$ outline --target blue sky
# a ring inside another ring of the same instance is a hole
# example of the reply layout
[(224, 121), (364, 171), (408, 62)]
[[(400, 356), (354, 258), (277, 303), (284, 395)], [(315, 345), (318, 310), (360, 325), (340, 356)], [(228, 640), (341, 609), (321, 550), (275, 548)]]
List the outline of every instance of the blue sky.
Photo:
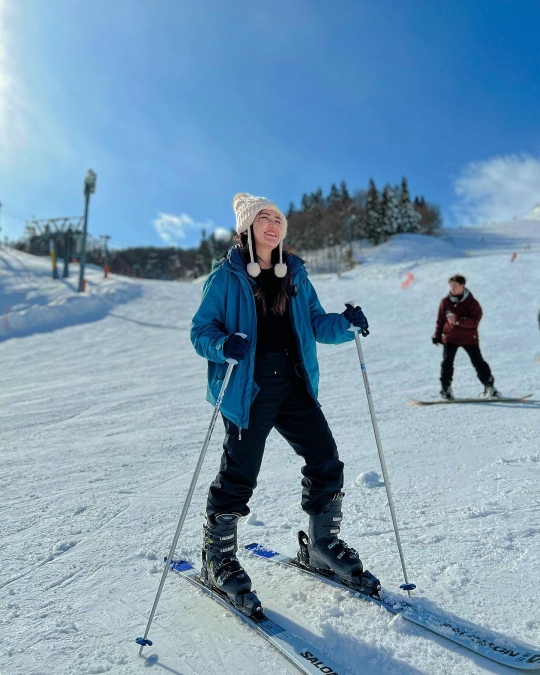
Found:
[(0, 235), (21, 236), (26, 219), (82, 214), (82, 183), (88, 167), (97, 171), (97, 190), (91, 202), (90, 229), (93, 235), (111, 234), (114, 246), (177, 244), (186, 247), (198, 243), (202, 226), (209, 230), (233, 227), (232, 196), (239, 191), (265, 195), (286, 209), (291, 201), (298, 204), (303, 193), (346, 180), (350, 190), (366, 187), (371, 176), (379, 186), (408, 177), (411, 191), (441, 205), (446, 224), (477, 223), (527, 214), (540, 199), (540, 3), (535, 0), (407, 0), (339, 0), (275, 0), (266, 3), (237, 0), (95, 0), (86, 3), (69, 0), (0, 0)]

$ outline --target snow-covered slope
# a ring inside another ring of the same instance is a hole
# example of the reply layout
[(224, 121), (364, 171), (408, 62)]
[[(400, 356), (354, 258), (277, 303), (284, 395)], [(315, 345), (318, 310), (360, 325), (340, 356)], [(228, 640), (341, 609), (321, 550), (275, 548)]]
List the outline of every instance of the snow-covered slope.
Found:
[[(0, 340), (40, 332), (46, 332), (82, 322), (96, 321), (106, 316), (114, 305), (121, 304), (138, 296), (140, 292), (139, 284), (126, 278), (116, 277), (103, 279), (103, 269), (90, 265), (86, 266), (87, 291), (83, 294), (76, 293), (79, 277), (79, 264), (70, 264), (70, 277), (52, 280), (50, 260), (46, 258), (33, 256), (22, 252), (0, 247), (0, 314), (4, 315), (0, 323)], [(58, 267), (60, 276), (63, 272), (63, 260)]]
[[(92, 310), (69, 321), (68, 293), (62, 318), (53, 315), (46, 332), (31, 330), (13, 340), (0, 336), (1, 562), (0, 673), (12, 675), (135, 674), (149, 671), (187, 675), (284, 675), (295, 670), (250, 630), (175, 577), (168, 578), (150, 635), (154, 642), (149, 663), (138, 658), (134, 638), (144, 632), (163, 565), (213, 411), (205, 401), (205, 362), (194, 353), (189, 340), (190, 320), (200, 301), (201, 285), (112, 279), (111, 285), (138, 294), (96, 316)], [(522, 250), (513, 264), (506, 253), (434, 260), (417, 251), (413, 282), (403, 290), (404, 264), (363, 264), (345, 275), (312, 279), (327, 311), (342, 311), (344, 301), (355, 297), (369, 317), (371, 334), (363, 344), (410, 577), (418, 586), (417, 594), (471, 621), (540, 648), (540, 525), (540, 404), (408, 407), (408, 398), (437, 397), (441, 350), (430, 343), (437, 307), (451, 273), (462, 273), (485, 310), (480, 330), (482, 348), (504, 395), (540, 394), (540, 334), (536, 317), (540, 306), (540, 250)], [(245, 556), (245, 561), (264, 605), (295, 632), (312, 640), (341, 674), (460, 675), (509, 672), (324, 584)], [(321, 401), (346, 466), (343, 534), (387, 588), (395, 591), (403, 581), (384, 489), (381, 485), (377, 453), (354, 343), (340, 346), (320, 345)], [(294, 553), (297, 530), (308, 525), (300, 506), (300, 461), (278, 434), (271, 434), (252, 506), (253, 516), (240, 524), (240, 539)], [(15, 312), (38, 295), (42, 316), (55, 311), (54, 295), (63, 282), (36, 281), (35, 266), (43, 263), (12, 251), (2, 253), (0, 288)], [(199, 559), (206, 491), (219, 466), (222, 428), (217, 425), (176, 553)], [(457, 354), (454, 388), (458, 395), (476, 395), (481, 388), (464, 353)]]
[(448, 243), (465, 251), (467, 255), (479, 255), (483, 256), (489, 253), (496, 254), (506, 253), (510, 255), (514, 252), (518, 254), (531, 250), (540, 250), (540, 205), (537, 205), (527, 216), (507, 222), (489, 223), (477, 228), (455, 228), (446, 230), (442, 238)]
[(412, 234), (398, 234), (379, 246), (368, 249), (364, 253), (357, 256), (362, 263), (375, 263), (379, 265), (392, 265), (463, 257), (464, 253), (451, 243), (446, 242), (442, 239), (425, 235)]

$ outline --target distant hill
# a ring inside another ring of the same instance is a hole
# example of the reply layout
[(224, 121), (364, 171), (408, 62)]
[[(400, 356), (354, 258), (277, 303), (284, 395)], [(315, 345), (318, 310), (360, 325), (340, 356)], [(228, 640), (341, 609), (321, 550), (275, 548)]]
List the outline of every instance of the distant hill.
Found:
[(533, 249), (540, 250), (540, 203), (527, 215), (522, 218), (498, 223), (490, 223), (474, 228), (447, 228), (442, 231), (441, 238), (448, 243), (464, 251), (469, 255), (483, 255), (495, 252), (501, 253), (506, 252), (510, 253)]

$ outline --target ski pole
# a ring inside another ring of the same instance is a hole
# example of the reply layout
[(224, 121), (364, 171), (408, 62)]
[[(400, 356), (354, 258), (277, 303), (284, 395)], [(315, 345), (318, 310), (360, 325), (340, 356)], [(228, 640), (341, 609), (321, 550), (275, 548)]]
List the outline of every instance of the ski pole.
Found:
[[(410, 598), (410, 591), (417, 587), (416, 585), (409, 582), (401, 542), (388, 474), (373, 403), (369, 382), (359, 335), (360, 330), (365, 338), (370, 332), (366, 329), (361, 329), (351, 324), (349, 328), (354, 334), (368, 402), (370, 412), (382, 471), (397, 544), (405, 581), (406, 582), (399, 587), (407, 592)], [(348, 306), (355, 307), (355, 301), (351, 301), (344, 303)]]
[[(214, 427), (234, 366), (239, 362), (234, 359), (230, 358), (226, 360), (229, 364), (215, 405), (213, 415), (206, 436), (187, 495), (181, 514), (180, 518), (166, 562), (156, 596), (145, 631), (144, 636), (136, 638), (135, 642), (140, 645), (139, 656), (142, 657), (142, 652), (145, 646), (152, 646), (152, 641), (147, 639), (148, 635), (158, 604), (176, 548), (192, 498)], [(235, 333), (245, 339), (248, 335), (241, 333)]]

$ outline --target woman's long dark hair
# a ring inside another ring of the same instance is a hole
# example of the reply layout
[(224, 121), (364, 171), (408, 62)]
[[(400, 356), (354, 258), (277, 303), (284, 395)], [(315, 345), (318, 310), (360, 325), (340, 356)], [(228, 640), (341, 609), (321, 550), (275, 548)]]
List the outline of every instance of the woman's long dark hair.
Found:
[[(272, 307), (268, 308), (266, 298), (261, 281), (261, 275), (255, 278), (254, 296), (256, 300), (260, 305), (264, 314), (270, 311), (276, 314), (283, 315), (286, 310), (288, 297), (287, 290), (289, 282), (289, 273), (286, 276), (280, 279), (280, 286)], [(247, 266), (251, 261), (249, 252), (247, 231), (240, 234), (236, 234), (234, 238), (236, 246), (240, 248), (243, 254)], [(272, 266), (279, 264), (279, 246), (272, 250), (271, 259)], [(253, 253), (255, 262), (258, 262), (257, 252), (253, 229), (252, 229), (251, 234)]]

